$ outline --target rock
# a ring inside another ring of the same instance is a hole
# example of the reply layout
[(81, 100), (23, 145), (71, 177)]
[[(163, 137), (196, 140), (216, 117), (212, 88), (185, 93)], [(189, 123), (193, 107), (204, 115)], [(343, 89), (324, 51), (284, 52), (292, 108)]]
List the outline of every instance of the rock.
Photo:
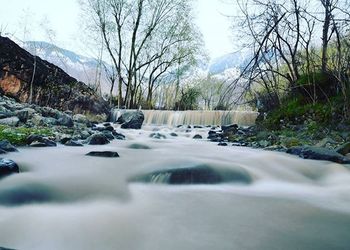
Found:
[(0, 154), (7, 154), (7, 151), (0, 149)]
[(221, 126), (221, 129), (225, 135), (228, 135), (237, 133), (238, 129), (238, 125), (236, 124), (231, 124), (233, 125)]
[(105, 125), (104, 130), (107, 131), (113, 132), (114, 130), (114, 128), (113, 127), (109, 125), (110, 126), (106, 126)]
[(293, 147), (287, 150), (286, 152), (290, 154), (297, 155), (302, 158), (306, 159), (323, 160), (330, 161), (342, 164), (350, 164), (350, 159), (343, 156), (335, 151), (323, 148), (307, 146), (303, 146), (301, 147)]
[(1, 158), (0, 159), (0, 178), (16, 173), (19, 173), (19, 168), (17, 164), (13, 161), (9, 159)]
[(347, 143), (346, 143), (342, 145), (335, 149), (336, 152), (340, 154), (345, 156), (346, 155), (349, 153), (350, 153), (350, 142), (349, 142)]
[(96, 133), (98, 134), (94, 134), (90, 136), (87, 140), (88, 144), (93, 145), (104, 145), (110, 143), (110, 142), (107, 137), (104, 134), (100, 133)]
[(58, 119), (58, 124), (59, 124), (63, 126), (69, 127), (73, 127), (74, 125), (73, 119), (68, 115), (64, 114)]
[(259, 146), (265, 148), (271, 145), (269, 141), (265, 140), (262, 140), (258, 142)]
[(173, 132), (169, 134), (171, 135), (169, 136), (175, 137), (179, 136), (175, 133)]
[(151, 133), (149, 137), (156, 139), (166, 139), (166, 136), (162, 134), (158, 133)]
[(93, 151), (86, 154), (88, 156), (101, 157), (116, 158), (120, 157), (118, 153), (117, 152), (107, 151)]
[(144, 114), (140, 111), (128, 111), (130, 112), (126, 112), (119, 117), (117, 121), (117, 123), (122, 124), (121, 127), (121, 128), (126, 129), (141, 129), (143, 121), (144, 121)]
[(8, 140), (1, 140), (0, 143), (0, 149), (6, 152), (18, 152), (17, 148), (12, 145)]
[(101, 132), (111, 141), (115, 139), (115, 138), (112, 132), (110, 131), (104, 130), (106, 131)]
[(128, 148), (135, 149), (151, 149), (149, 146), (141, 144), (135, 143), (130, 145), (129, 144)]
[[(107, 114), (109, 111), (109, 105), (103, 98), (98, 96), (92, 88), (70, 76), (60, 68), (36, 56), (36, 66), (35, 79), (32, 90), (34, 95), (33, 102), (38, 105), (43, 106), (48, 106), (63, 111), (70, 110), (75, 113), (90, 114), (96, 115), (101, 114)], [(28, 102), (31, 88), (30, 85), (33, 72), (33, 66), (34, 56), (29, 53), (8, 38), (0, 36), (0, 49), (1, 67), (0, 88), (5, 95), (13, 97), (22, 102)], [(6, 68), (6, 73), (2, 70)]]
[(14, 116), (12, 117), (0, 119), (0, 125), (14, 126), (18, 126), (18, 125), (20, 121), (18, 117)]
[(236, 182), (241, 183), (248, 184), (252, 182), (252, 178), (246, 170), (238, 168), (236, 169), (217, 169), (212, 167), (204, 164), (191, 167), (178, 168), (155, 171), (151, 173), (135, 177), (130, 179), (130, 181), (135, 182), (158, 183), (177, 185), (205, 184), (215, 184), (231, 182)]
[(85, 115), (79, 114), (77, 114), (73, 116), (73, 121), (79, 123), (85, 124), (89, 126), (91, 126), (91, 123)]
[(68, 141), (63, 145), (68, 146), (77, 147), (81, 147), (84, 145), (74, 140), (70, 140)]
[(196, 125), (195, 124), (194, 129), (200, 129), (204, 127), (200, 125)]
[(192, 138), (195, 139), (203, 139), (203, 137), (201, 135), (197, 134)]
[(115, 131), (112, 132), (112, 133), (115, 139), (120, 140), (125, 140), (126, 137), (124, 137), (126, 136), (122, 134)]
[(221, 142), (217, 145), (220, 146), (228, 146), (228, 144), (224, 142)]
[(27, 121), (27, 120), (32, 118), (36, 111), (34, 109), (30, 108), (26, 108), (19, 110), (15, 112), (16, 115), (22, 123), (28, 122)]
[(58, 145), (53, 141), (48, 139), (41, 135), (37, 135), (33, 134), (34, 135), (30, 135), (27, 139), (27, 144), (31, 146), (32, 147), (54, 147)]

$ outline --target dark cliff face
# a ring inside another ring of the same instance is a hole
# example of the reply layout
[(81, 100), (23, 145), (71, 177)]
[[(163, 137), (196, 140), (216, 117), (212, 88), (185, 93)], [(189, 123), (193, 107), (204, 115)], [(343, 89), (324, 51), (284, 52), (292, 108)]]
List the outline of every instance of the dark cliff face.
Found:
[(0, 89), (3, 94), (13, 97), (22, 102), (28, 102), (30, 94), (30, 87), (33, 75), (34, 65), (36, 63), (33, 85), (32, 102), (41, 106), (46, 106), (62, 110), (70, 110), (76, 113), (89, 114), (107, 114), (109, 110), (108, 103), (100, 97), (95, 94), (93, 90), (83, 83), (70, 76), (60, 68), (46, 61), (32, 55), (20, 47), (10, 39), (0, 36)]

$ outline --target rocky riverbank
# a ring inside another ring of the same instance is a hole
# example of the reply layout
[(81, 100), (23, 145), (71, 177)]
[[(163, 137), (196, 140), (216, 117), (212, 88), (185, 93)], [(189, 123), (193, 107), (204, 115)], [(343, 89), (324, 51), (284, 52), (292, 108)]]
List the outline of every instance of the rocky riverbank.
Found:
[(300, 156), (300, 158), (322, 160), (327, 160), (345, 164), (350, 164), (350, 128), (345, 128), (341, 131), (337, 130), (331, 130), (327, 129), (309, 132), (308, 126), (296, 126), (292, 128), (277, 131), (265, 130), (258, 126), (244, 127), (240, 127), (235, 124), (233, 125), (218, 127), (212, 127), (208, 134), (207, 138), (212, 142), (216, 142), (220, 146), (238, 146), (258, 148), (275, 151), (279, 151)]

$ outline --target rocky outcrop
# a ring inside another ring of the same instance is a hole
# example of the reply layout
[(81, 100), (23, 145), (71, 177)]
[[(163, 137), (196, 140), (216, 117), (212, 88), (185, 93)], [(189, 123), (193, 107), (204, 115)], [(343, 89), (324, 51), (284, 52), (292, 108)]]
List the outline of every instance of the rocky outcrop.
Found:
[[(70, 109), (73, 113), (88, 114), (107, 114), (109, 110), (108, 103), (94, 93), (93, 89), (71, 77), (60, 68), (48, 62), (30, 54), (8, 38), (0, 37), (0, 89), (3, 94), (13, 97), (21, 102), (30, 102), (31, 84), (33, 81), (32, 94), (32, 103), (42, 106), (47, 106), (64, 111)], [(21, 118), (26, 116), (25, 113)], [(71, 121), (63, 121), (69, 123)]]

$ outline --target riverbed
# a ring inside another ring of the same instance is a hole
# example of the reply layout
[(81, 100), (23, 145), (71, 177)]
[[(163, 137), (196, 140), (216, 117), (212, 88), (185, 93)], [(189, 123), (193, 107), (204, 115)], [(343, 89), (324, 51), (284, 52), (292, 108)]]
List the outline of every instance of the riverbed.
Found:
[[(127, 136), (125, 141), (115, 141), (103, 146), (66, 147), (62, 145), (52, 148), (20, 148), (20, 153), (12, 153), (5, 156), (19, 163), (22, 173), (0, 180), (0, 246), (26, 250), (69, 249), (186, 250), (202, 250), (299, 249), (350, 249), (350, 172), (347, 166), (325, 161), (304, 160), (294, 156), (281, 153), (241, 147), (221, 147), (207, 141), (191, 139), (196, 134), (200, 134), (205, 138), (209, 128), (190, 129), (184, 128), (171, 129), (166, 127), (147, 126), (140, 130), (119, 130)], [(247, 172), (253, 180), (249, 184), (236, 182), (211, 185), (175, 185), (129, 182), (133, 176), (163, 169), (193, 167), (203, 164), (215, 169), (228, 169)], [(87, 152), (99, 150), (118, 151), (120, 158), (105, 158), (85, 156)], [(148, 136), (155, 131), (165, 135), (167, 139), (153, 139)], [(135, 144), (140, 145), (147, 149), (135, 149)]]

